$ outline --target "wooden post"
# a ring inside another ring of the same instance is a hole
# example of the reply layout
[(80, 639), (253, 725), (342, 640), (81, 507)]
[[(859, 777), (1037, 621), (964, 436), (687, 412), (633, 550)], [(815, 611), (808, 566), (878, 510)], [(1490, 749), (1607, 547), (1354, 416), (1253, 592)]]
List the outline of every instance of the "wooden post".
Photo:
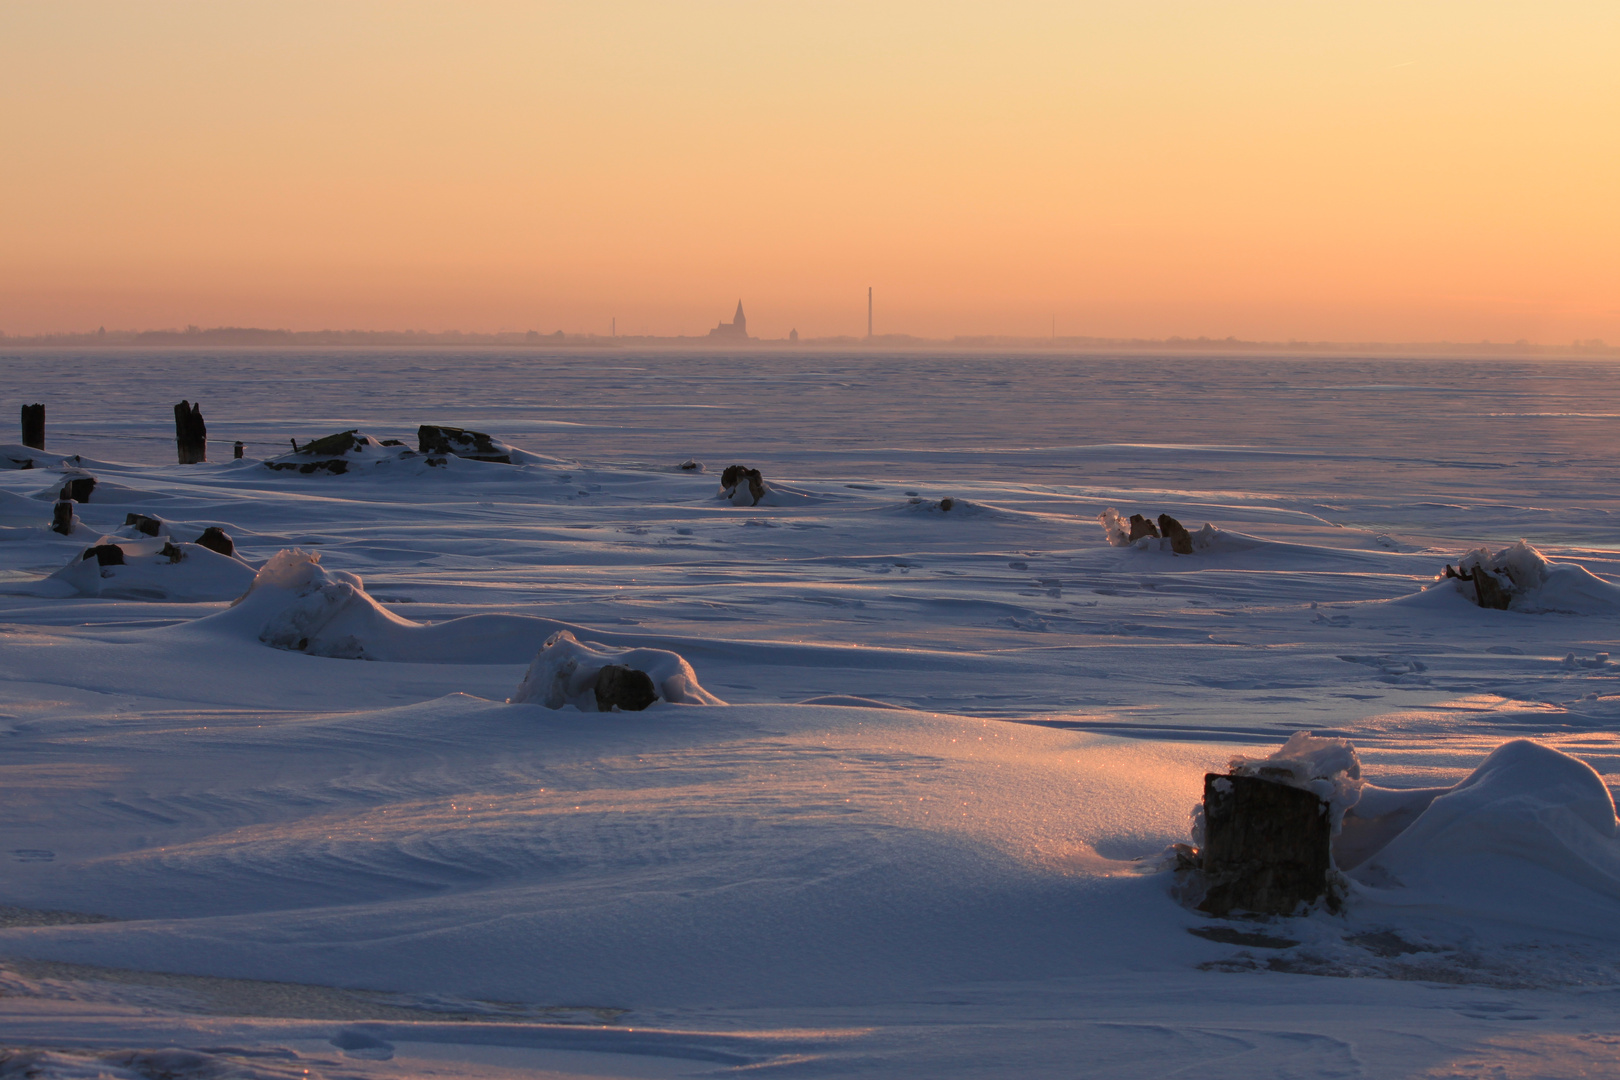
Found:
[(70, 535), (73, 530), (73, 519), (74, 515), (73, 504), (70, 500), (60, 499), (54, 504), (52, 530), (64, 535)]
[(1326, 897), (1331, 909), (1336, 901), (1329, 893), (1332, 824), (1328, 806), (1312, 792), (1258, 777), (1206, 773), (1204, 812), (1205, 845), (1201, 855), (1206, 893), (1198, 908), (1221, 917), (1235, 910), (1274, 915), (1292, 915), (1302, 903), (1308, 906)]
[(21, 405), (21, 439), (23, 446), (44, 451), (45, 408), (42, 403)]
[(183, 400), (174, 407), (178, 460), (181, 465), (206, 462), (206, 428), (200, 409), (200, 403), (195, 404)]
[(244, 458), (245, 444), (239, 440), (234, 443), (234, 458), (239, 460)]

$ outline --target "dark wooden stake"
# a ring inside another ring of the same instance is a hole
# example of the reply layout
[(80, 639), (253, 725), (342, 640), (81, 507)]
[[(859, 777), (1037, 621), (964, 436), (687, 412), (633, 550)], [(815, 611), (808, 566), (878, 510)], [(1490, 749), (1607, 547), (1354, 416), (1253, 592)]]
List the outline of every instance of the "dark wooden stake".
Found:
[(1205, 776), (1205, 844), (1202, 857), (1206, 893), (1198, 908), (1221, 917), (1235, 910), (1270, 915), (1292, 915), (1301, 904), (1311, 905), (1326, 897), (1332, 907), (1328, 877), (1331, 866), (1331, 820), (1328, 806), (1312, 792), (1257, 777), (1211, 774)]
[(60, 499), (54, 504), (52, 530), (64, 535), (71, 535), (73, 528), (74, 509), (72, 501), (65, 499)]
[(244, 457), (245, 446), (242, 441), (236, 441), (234, 444), (234, 458), (239, 460)]
[(44, 450), (45, 416), (45, 406), (41, 403), (21, 405), (21, 440), (23, 445), (35, 449)]
[(174, 407), (178, 460), (181, 465), (206, 462), (206, 428), (200, 409), (200, 403), (195, 404), (183, 400)]

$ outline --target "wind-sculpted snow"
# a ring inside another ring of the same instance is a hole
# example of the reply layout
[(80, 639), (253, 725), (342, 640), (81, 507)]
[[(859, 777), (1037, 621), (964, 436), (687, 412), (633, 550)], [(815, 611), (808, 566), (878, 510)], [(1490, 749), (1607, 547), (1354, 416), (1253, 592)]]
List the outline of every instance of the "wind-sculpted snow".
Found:
[[(113, 534), (97, 539), (66, 566), (49, 576), (41, 586), (42, 593), (56, 586), (61, 594), (112, 599), (175, 602), (221, 601), (235, 598), (256, 579), (254, 569), (235, 557), (225, 556), (193, 542), (177, 542), (167, 535), (137, 539)], [(91, 551), (104, 546), (117, 548), (124, 562), (105, 566)]]
[(1513, 740), (1497, 748), (1463, 781), (1434, 797), (1412, 823), (1354, 871), (1356, 879), (1376, 890), (1376, 901), (1399, 907), (1422, 907), (1460, 913), (1481, 913), (1523, 924), (1598, 933), (1601, 922), (1620, 910), (1620, 846), (1613, 797), (1602, 779), (1587, 763), (1530, 740)]
[[(6, 358), (17, 394), (50, 403), (49, 449), (0, 477), (0, 1046), (22, 1048), (0, 1071), (345, 1076), (747, 1073), (889, 1077), (1208, 1076), (1617, 1075), (1620, 917), (1607, 791), (1620, 769), (1620, 517), (1600, 420), (1537, 419), (1562, 412), (1620, 411), (1620, 372), (1593, 365), (1121, 357), (566, 353), (526, 351), (111, 356)], [(1346, 806), (1333, 857), (1352, 880), (1343, 914), (1255, 923), (1206, 919), (1177, 905), (1162, 866), (1210, 772), (1239, 757)], [(1507, 610), (1486, 610), (1436, 571), (1481, 548), (1487, 572), (1521, 535), (1543, 561)], [(216, 457), (245, 439), (246, 458), (175, 466), (170, 390), (204, 401)], [(647, 710), (595, 714), (592, 676), (606, 665), (646, 671), (660, 699)], [(421, 423), (492, 432), (514, 465), (417, 451)], [(1115, 546), (1097, 522), (1111, 509), (1184, 522), (1192, 554), (1160, 540)], [(209, 525), (235, 540), (230, 587), (176, 588), (218, 562), (187, 547)], [(768, 489), (757, 506), (715, 497), (724, 466), (759, 468)], [(69, 536), (48, 527), (64, 482), (96, 477)], [(287, 453), (351, 428), (350, 454)], [(749, 408), (713, 397), (746, 367)], [(167, 586), (120, 593), (142, 574)]]
[(514, 704), (539, 704), (555, 710), (570, 705), (583, 712), (597, 712), (596, 685), (601, 669), (609, 665), (622, 665), (649, 675), (661, 701), (677, 704), (724, 705), (723, 701), (701, 688), (691, 665), (675, 652), (644, 648), (614, 648), (591, 642), (579, 642), (570, 631), (558, 631), (544, 643), (510, 700)]

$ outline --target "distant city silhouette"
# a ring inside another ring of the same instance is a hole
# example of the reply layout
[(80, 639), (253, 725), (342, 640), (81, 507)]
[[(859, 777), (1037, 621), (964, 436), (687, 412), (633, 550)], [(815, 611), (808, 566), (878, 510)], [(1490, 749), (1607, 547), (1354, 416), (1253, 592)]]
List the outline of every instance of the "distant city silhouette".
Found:
[(741, 342), (749, 339), (746, 327), (746, 318), (741, 300), (739, 300), (732, 323), (721, 322), (707, 334), (709, 338), (721, 341), (734, 341)]

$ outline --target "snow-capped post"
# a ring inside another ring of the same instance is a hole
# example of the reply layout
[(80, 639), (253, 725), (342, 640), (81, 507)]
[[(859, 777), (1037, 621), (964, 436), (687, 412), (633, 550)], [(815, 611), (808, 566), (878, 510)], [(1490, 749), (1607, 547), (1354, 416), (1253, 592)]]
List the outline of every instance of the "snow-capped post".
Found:
[(200, 409), (200, 404), (184, 400), (174, 406), (178, 460), (181, 465), (206, 462), (206, 428)]
[(21, 441), (24, 446), (39, 450), (44, 450), (45, 415), (45, 406), (41, 403), (21, 405)]
[(1340, 830), (1345, 813), (1359, 802), (1363, 787), (1356, 749), (1346, 740), (1296, 731), (1280, 749), (1265, 757), (1233, 757), (1228, 774), (1206, 773), (1202, 808), (1195, 813), (1194, 840), (1199, 843), (1197, 889), (1186, 897), (1201, 910), (1220, 917), (1236, 911), (1267, 915), (1292, 915), (1323, 901), (1335, 911), (1343, 896), (1343, 880), (1333, 862), (1332, 839)]

